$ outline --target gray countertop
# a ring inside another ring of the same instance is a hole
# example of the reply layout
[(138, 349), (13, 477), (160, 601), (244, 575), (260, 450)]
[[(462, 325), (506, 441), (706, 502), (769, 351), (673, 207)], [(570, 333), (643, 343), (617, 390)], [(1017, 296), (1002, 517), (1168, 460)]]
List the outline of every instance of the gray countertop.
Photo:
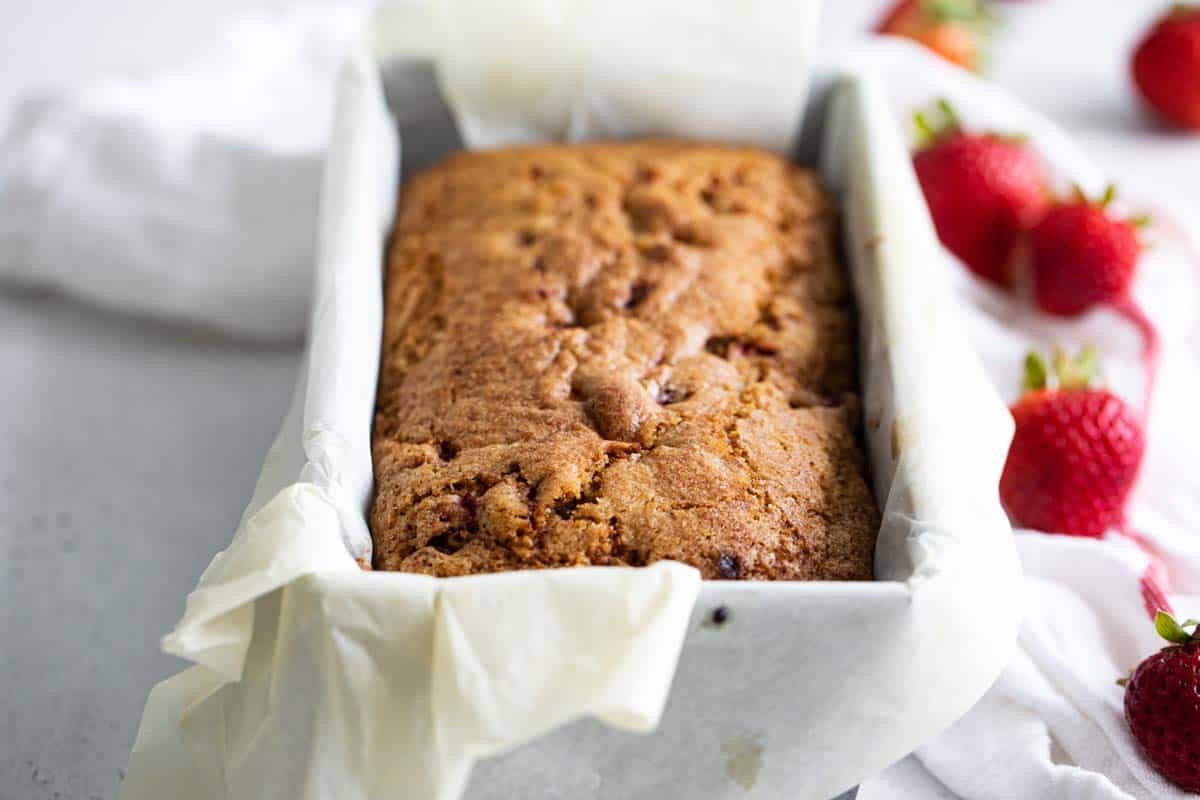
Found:
[(0, 440), (0, 708), (0, 800), (112, 797), (149, 687), (184, 665), (158, 651), (158, 639), (181, 615), (185, 595), (214, 554), (227, 543), (255, 481), (262, 458), (283, 415), (299, 363), (299, 350), (247, 347), (150, 323), (130, 321), (55, 300), (0, 292), (0, 360), (5, 372)]
[[(186, 593), (234, 529), (285, 408), (299, 364), (299, 347), (264, 348), (164, 324), (120, 318), (54, 297), (0, 290), (0, 533), (0, 800), (87, 800), (113, 797), (149, 687), (183, 665), (158, 651), (158, 640), (181, 615)], [(1190, 189), (1200, 181), (1196, 142), (1158, 132), (1143, 122), (1127, 94), (1123, 58), (1144, 19), (1167, 3), (1154, 0), (1097, 5), (1085, 0), (1053, 0), (1020, 6), (992, 60), (995, 79), (1058, 116), (1091, 155), (1120, 177), (1182, 216), (1195, 207)], [(6, 5), (0, 32), (0, 123), (7, 103), (31, 85), (76, 83), (99, 70), (144, 70), (196, 51), (245, 0), (171, 3), (124, 0), (92, 5), (66, 0)], [(835, 47), (877, 13), (878, 0), (829, 0), (826, 48)], [(891, 787), (864, 787), (862, 798), (899, 796), (947, 797), (910, 758), (896, 773)], [(1063, 47), (1062, 36), (1076, 37), (1080, 17), (1089, 20), (1089, 39), (1073, 51)], [(287, 6), (292, 0), (264, 0), (253, 5)], [(138, 36), (128, 34), (128, 22), (137, 21)]]

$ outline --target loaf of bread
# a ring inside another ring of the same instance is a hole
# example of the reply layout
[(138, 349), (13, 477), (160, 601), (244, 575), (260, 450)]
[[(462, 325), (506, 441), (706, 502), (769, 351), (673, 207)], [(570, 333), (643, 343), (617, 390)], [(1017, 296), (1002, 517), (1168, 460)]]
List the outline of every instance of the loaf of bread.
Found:
[(377, 490), (370, 515), (375, 568), (449, 576), (505, 570), (583, 565), (640, 565), (671, 558), (697, 567), (706, 579), (870, 580), (879, 515), (864, 476), (856, 382), (854, 315), (847, 277), (836, 259), (835, 210), (813, 174), (756, 149), (668, 141), (467, 151), (410, 180), (403, 189), (386, 271), (382, 356), (372, 446)]

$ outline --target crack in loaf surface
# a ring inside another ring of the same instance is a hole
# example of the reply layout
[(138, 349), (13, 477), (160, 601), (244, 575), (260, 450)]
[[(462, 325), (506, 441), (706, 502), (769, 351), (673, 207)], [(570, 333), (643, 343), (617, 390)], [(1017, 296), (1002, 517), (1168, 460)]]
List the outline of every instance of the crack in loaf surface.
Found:
[(812, 174), (757, 149), (665, 141), (467, 151), (412, 179), (403, 189), (386, 272), (382, 358), (373, 436), (376, 494), (370, 514), (375, 568), (450, 576), (511, 569), (581, 565), (640, 565), (670, 558), (697, 566), (707, 579), (869, 579), (879, 515), (866, 484), (860, 443), (851, 294), (836, 254), (834, 208)]

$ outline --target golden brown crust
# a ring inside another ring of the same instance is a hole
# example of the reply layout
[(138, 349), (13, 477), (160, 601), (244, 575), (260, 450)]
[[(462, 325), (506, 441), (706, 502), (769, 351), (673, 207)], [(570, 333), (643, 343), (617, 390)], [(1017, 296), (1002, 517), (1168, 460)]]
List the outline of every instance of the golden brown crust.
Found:
[(416, 177), (404, 188), (387, 269), (383, 347), (373, 443), (377, 493), (370, 516), (376, 568), (448, 576), (513, 569), (591, 564), (646, 564), (666, 557), (693, 564), (708, 578), (799, 579), (869, 579), (879, 516), (866, 484), (858, 442), (853, 320), (846, 277), (834, 258), (834, 209), (812, 175), (760, 150), (665, 141), (465, 152)]

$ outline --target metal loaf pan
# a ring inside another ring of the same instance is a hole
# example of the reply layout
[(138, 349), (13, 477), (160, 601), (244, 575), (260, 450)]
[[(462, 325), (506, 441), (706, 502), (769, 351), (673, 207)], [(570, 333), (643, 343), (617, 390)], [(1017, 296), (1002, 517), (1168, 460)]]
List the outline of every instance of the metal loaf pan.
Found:
[[(706, 582), (701, 589), (663, 720), (648, 737), (625, 734), (590, 720), (580, 721), (474, 768), (468, 798), (601, 796), (610, 797), (813, 797), (830, 797), (898, 759), (954, 721), (983, 694), (1007, 661), (1016, 640), (1018, 570), (1009, 527), (995, 490), (1012, 425), (958, 327), (940, 273), (941, 253), (893, 113), (869, 74), (818, 75), (795, 152), (798, 162), (818, 167), (843, 208), (846, 251), (859, 305), (865, 417), (876, 495), (886, 512), (877, 550), (875, 583), (776, 583)], [(388, 110), (398, 125), (402, 176), (434, 163), (464, 145), (429, 64), (403, 60), (380, 65)], [(711, 623), (719, 607), (724, 624)]]
[[(370, 555), (366, 517), (372, 479), (369, 444), (382, 314), (382, 264), (401, 175), (463, 146), (428, 65), (354, 53), (339, 87), (339, 108), (322, 191), (316, 287), (306, 371), (234, 541), (208, 568), (164, 649), (197, 663), (152, 691), (121, 796), (131, 800), (176, 796), (195, 798), (453, 797), (464, 787), (468, 798), (808, 798), (827, 800), (913, 750), (966, 712), (996, 679), (1015, 647), (1020, 608), (1018, 560), (996, 490), (1013, 424), (967, 343), (943, 278), (941, 253), (892, 110), (870, 74), (854, 72), (816, 80), (796, 150), (798, 161), (819, 167), (842, 209), (847, 256), (859, 311), (865, 429), (876, 497), (884, 510), (872, 582), (704, 582), (681, 565), (536, 571), (454, 579), (362, 571), (353, 561)], [(621, 671), (590, 670), (587, 658), (637, 665)], [(537, 625), (575, 636), (569, 650)], [(667, 620), (662, 626), (620, 627), (632, 620)]]

